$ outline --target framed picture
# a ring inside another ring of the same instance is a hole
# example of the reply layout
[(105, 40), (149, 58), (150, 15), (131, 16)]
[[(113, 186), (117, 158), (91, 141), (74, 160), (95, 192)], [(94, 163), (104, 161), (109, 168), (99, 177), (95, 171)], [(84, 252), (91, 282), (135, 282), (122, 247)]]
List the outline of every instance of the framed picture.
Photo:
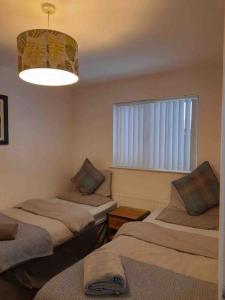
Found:
[(8, 97), (3, 95), (0, 95), (0, 145), (5, 145), (9, 144), (8, 129)]

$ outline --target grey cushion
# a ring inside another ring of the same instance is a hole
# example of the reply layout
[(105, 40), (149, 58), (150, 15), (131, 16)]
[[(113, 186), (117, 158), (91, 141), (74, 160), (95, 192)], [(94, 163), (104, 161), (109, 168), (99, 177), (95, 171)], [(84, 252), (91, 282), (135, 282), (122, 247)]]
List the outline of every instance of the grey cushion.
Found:
[(213, 229), (217, 230), (219, 227), (219, 206), (217, 206), (208, 210), (204, 213), (198, 216), (190, 216), (187, 212), (184, 203), (176, 189), (172, 184), (171, 189), (170, 201), (167, 207), (163, 209), (156, 219), (168, 223), (175, 224), (184, 226), (188, 226), (193, 228), (206, 229)]
[(77, 189), (83, 194), (90, 194), (94, 193), (97, 188), (102, 184), (105, 179), (105, 177), (100, 171), (95, 168), (91, 162), (87, 159), (86, 159), (78, 172), (71, 180), (75, 184)]
[(187, 211), (189, 215), (196, 216), (194, 215), (199, 215), (203, 213), (207, 210), (219, 204), (219, 183), (208, 161), (203, 163), (191, 173), (189, 175), (185, 176), (180, 179), (173, 181), (173, 185), (174, 185), (183, 201)]

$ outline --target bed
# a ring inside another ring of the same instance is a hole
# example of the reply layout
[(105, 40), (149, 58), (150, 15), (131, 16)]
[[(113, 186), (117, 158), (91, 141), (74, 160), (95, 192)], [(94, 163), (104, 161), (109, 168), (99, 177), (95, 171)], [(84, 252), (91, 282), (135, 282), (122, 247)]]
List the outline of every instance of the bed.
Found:
[(8, 217), (16, 220), (21, 223), (28, 224), (35, 227), (41, 228), (49, 234), (53, 243), (54, 251), (53, 255), (33, 259), (10, 268), (1, 274), (0, 279), (0, 295), (4, 294), (7, 295), (9, 300), (19, 299), (24, 300), (33, 298), (38, 289), (52, 277), (73, 264), (95, 249), (104, 244), (106, 238), (107, 224), (106, 226), (107, 213), (116, 207), (116, 202), (112, 200), (102, 205), (96, 207), (77, 203), (72, 203), (58, 198), (50, 199), (51, 203), (56, 203), (62, 205), (72, 205), (75, 210), (88, 211), (95, 222), (91, 226), (87, 226), (77, 234), (75, 234), (62, 222), (56, 219), (34, 213), (28, 210), (21, 209), (19, 206), (2, 210), (1, 213)]
[[(2, 213), (10, 217), (26, 223), (42, 227), (47, 230), (51, 237), (53, 242), (54, 247), (59, 246), (71, 239), (74, 238), (74, 234), (61, 222), (55, 219), (50, 218), (43, 216), (38, 215), (21, 209), (16, 207), (3, 210)], [(103, 224), (106, 220), (108, 212), (116, 207), (116, 202), (112, 200), (97, 207), (75, 203), (73, 203), (74, 208), (81, 208), (85, 209), (94, 217), (96, 225)], [(54, 198), (50, 200), (54, 202), (59, 201), (66, 204), (67, 201), (58, 198)]]
[[(156, 210), (142, 222), (134, 222), (123, 225), (111, 243), (101, 246), (117, 253), (121, 256), (127, 278), (128, 286), (128, 292), (120, 297), (123, 299), (167, 299), (174, 300), (178, 299), (183, 300), (210, 300), (217, 299), (218, 249), (218, 230), (207, 230), (178, 225), (170, 224), (156, 219), (161, 210)], [(85, 295), (83, 289), (83, 259), (77, 263), (62, 272), (53, 278), (39, 290), (34, 300), (72, 300), (91, 299)], [(108, 296), (107, 299), (115, 299), (115, 297)], [(101, 299), (105, 297), (95, 297), (95, 299)], [(170, 246), (172, 241), (175, 246)]]

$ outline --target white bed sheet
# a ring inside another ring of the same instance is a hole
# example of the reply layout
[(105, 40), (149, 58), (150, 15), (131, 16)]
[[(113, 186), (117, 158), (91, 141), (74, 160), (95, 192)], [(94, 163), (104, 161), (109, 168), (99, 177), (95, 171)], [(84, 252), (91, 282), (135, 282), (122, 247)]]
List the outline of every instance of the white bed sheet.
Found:
[[(50, 235), (52, 239), (54, 247), (58, 246), (73, 238), (74, 236), (72, 232), (61, 222), (57, 220), (46, 217), (40, 216), (24, 210), (16, 208), (9, 208), (1, 211), (4, 214), (10, 217), (26, 223), (38, 226), (44, 228)], [(85, 208), (92, 214), (96, 221), (96, 224), (99, 224), (105, 221), (107, 217), (107, 213), (112, 209), (116, 207), (116, 201), (110, 201), (98, 207), (94, 207), (87, 205), (77, 204), (73, 203), (76, 206)]]

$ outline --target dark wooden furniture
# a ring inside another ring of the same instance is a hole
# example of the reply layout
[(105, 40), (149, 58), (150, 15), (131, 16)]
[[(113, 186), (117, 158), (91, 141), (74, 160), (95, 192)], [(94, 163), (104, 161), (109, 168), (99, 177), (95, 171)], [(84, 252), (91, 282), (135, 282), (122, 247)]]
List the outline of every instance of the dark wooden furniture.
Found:
[(142, 209), (133, 208), (124, 206), (120, 206), (120, 207), (108, 213), (108, 240), (111, 241), (114, 235), (121, 226), (125, 223), (133, 221), (140, 221), (147, 217), (150, 213), (150, 211)]

